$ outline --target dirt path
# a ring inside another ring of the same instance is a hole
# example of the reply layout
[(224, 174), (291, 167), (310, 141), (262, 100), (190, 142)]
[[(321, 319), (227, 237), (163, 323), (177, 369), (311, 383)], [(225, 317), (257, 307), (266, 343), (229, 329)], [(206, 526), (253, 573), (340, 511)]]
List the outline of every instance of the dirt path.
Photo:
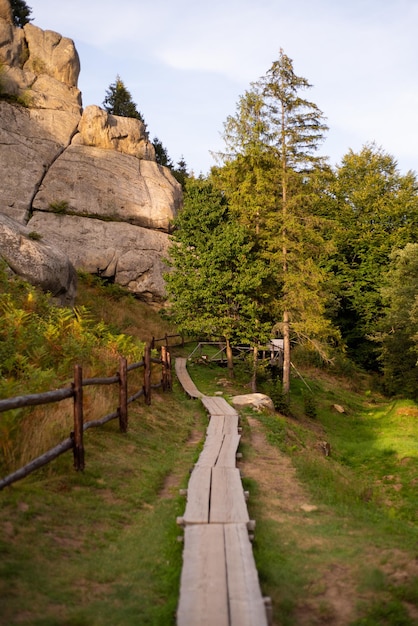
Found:
[[(290, 537), (297, 538), (298, 544), (304, 549), (312, 548), (317, 549), (326, 548), (322, 541), (306, 532), (306, 527), (315, 524), (318, 508), (310, 502), (308, 495), (297, 479), (296, 472), (289, 458), (282, 453), (275, 447), (268, 443), (262, 426), (257, 419), (249, 417), (248, 421), (251, 431), (251, 450), (248, 461), (243, 464), (242, 469), (243, 475), (256, 481), (259, 489), (258, 496), (263, 512), (263, 517), (275, 520), (285, 527)], [(332, 568), (323, 572), (318, 572), (318, 580), (311, 594), (307, 591), (301, 604), (298, 605), (293, 617), (295, 626), (311, 626), (325, 624), (332, 626), (346, 626), (354, 619), (356, 600), (355, 589), (349, 570), (336, 564)], [(299, 534), (298, 527), (303, 528), (303, 532)], [(273, 626), (281, 626), (276, 621)]]

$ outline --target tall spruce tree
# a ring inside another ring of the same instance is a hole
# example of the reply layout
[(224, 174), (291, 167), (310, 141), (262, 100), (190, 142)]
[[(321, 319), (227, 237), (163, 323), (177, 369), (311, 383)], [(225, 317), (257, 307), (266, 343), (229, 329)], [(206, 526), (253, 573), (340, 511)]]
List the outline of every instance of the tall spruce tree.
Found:
[(320, 194), (316, 182), (317, 173), (325, 168), (324, 160), (315, 154), (327, 129), (322, 113), (315, 104), (301, 97), (300, 92), (310, 87), (309, 81), (294, 74), (292, 62), (281, 49), (279, 58), (262, 78), (240, 99), (235, 116), (231, 116), (226, 120), (224, 136), (227, 149), (225, 154), (219, 155), (226, 166), (217, 172), (217, 177), (226, 185), (231, 202), (243, 222), (255, 231), (261, 255), (269, 261), (272, 272), (269, 277), (270, 287), (276, 291), (270, 296), (281, 312), (280, 328), (284, 341), (283, 391), (286, 395), (290, 388), (290, 344), (292, 331), (301, 338), (312, 341), (315, 336), (333, 333), (324, 313), (325, 301), (322, 289), (324, 274), (316, 262), (323, 242), (317, 208)]

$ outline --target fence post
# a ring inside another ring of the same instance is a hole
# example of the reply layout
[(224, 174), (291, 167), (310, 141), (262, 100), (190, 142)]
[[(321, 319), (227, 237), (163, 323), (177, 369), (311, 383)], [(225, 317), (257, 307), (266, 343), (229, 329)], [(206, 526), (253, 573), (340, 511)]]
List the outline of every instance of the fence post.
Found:
[(119, 362), (119, 408), (118, 406), (119, 422), (120, 432), (126, 433), (128, 428), (128, 408), (127, 401), (128, 397), (127, 364), (127, 359), (121, 356)]
[(172, 389), (172, 375), (171, 358), (171, 354), (169, 349), (168, 348), (166, 355), (166, 363), (167, 383), (167, 389), (171, 391)]
[(84, 457), (83, 434), (83, 399), (82, 376), (82, 367), (79, 365), (75, 365), (74, 370), (74, 381), (72, 384), (74, 392), (73, 408), (74, 416), (74, 432), (72, 433), (73, 443), (74, 467), (77, 471), (83, 470), (85, 466)]
[(163, 392), (167, 390), (168, 381), (167, 376), (167, 347), (163, 345), (161, 347), (161, 352), (162, 374), (162, 386)]
[(147, 344), (145, 348), (144, 357), (144, 391), (145, 403), (150, 406), (151, 402), (151, 345)]

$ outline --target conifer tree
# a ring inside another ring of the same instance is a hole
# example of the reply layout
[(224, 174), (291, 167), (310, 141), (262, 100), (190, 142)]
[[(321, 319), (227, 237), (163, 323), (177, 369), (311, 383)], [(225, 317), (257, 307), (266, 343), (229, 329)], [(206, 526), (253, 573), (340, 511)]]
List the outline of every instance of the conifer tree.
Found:
[(141, 121), (144, 125), (146, 129), (145, 121), (142, 115), (137, 109), (137, 105), (133, 102), (131, 94), (124, 84), (119, 75), (117, 75), (115, 82), (110, 85), (108, 90), (106, 90), (105, 98), (103, 102), (104, 109), (109, 113), (118, 116), (135, 118)]
[(154, 137), (153, 142), (152, 142), (155, 150), (156, 162), (160, 165), (167, 167), (171, 169), (173, 165), (172, 161), (168, 154), (168, 151), (158, 137)]
[(26, 24), (30, 22), (31, 20), (30, 16), (32, 12), (31, 8), (27, 6), (25, 0), (10, 0), (11, 9), (12, 9), (13, 20), (14, 26), (22, 28)]
[(300, 92), (311, 86), (306, 79), (299, 77), (294, 73), (292, 62), (281, 49), (278, 61), (274, 62), (269, 70), (239, 101), (236, 114), (226, 120), (224, 137), (228, 151), (220, 156), (226, 167), (215, 172), (218, 178), (226, 187), (231, 206), (235, 207), (241, 221), (254, 231), (261, 254), (270, 264), (269, 288), (275, 290), (271, 297), (281, 312), (282, 321), (279, 325), (284, 342), (283, 393), (288, 394), (290, 386), (290, 347), (291, 331), (301, 338), (310, 340), (322, 334), (333, 334), (324, 313), (325, 301), (322, 289), (324, 274), (316, 262), (323, 242), (317, 208), (319, 200), (316, 176), (325, 169), (324, 161), (315, 154), (327, 128), (322, 113), (315, 104), (301, 97)]

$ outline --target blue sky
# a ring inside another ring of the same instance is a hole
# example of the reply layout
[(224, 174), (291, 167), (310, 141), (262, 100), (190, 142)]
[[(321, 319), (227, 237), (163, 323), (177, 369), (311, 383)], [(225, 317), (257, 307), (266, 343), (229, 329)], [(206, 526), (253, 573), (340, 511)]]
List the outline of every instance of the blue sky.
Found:
[(349, 149), (359, 152), (365, 143), (374, 142), (395, 158), (402, 174), (410, 169), (418, 171), (418, 0), (211, 0), (88, 0), (57, 1), (52, 0), (26, 0), (32, 11), (33, 23), (43, 29), (54, 30), (74, 40), (81, 60), (80, 87), (84, 106), (92, 104), (102, 105), (106, 90), (119, 74), (146, 121), (151, 138), (158, 135), (174, 162), (184, 157), (189, 168), (196, 174), (206, 174), (215, 161), (209, 152), (223, 150), (222, 131), (226, 118), (234, 113), (239, 98), (251, 84), (266, 72), (278, 56), (280, 47), (292, 59), (295, 73), (307, 79), (314, 86), (303, 95), (316, 103), (326, 116), (329, 129), (320, 153), (329, 157), (331, 166), (338, 164)]

